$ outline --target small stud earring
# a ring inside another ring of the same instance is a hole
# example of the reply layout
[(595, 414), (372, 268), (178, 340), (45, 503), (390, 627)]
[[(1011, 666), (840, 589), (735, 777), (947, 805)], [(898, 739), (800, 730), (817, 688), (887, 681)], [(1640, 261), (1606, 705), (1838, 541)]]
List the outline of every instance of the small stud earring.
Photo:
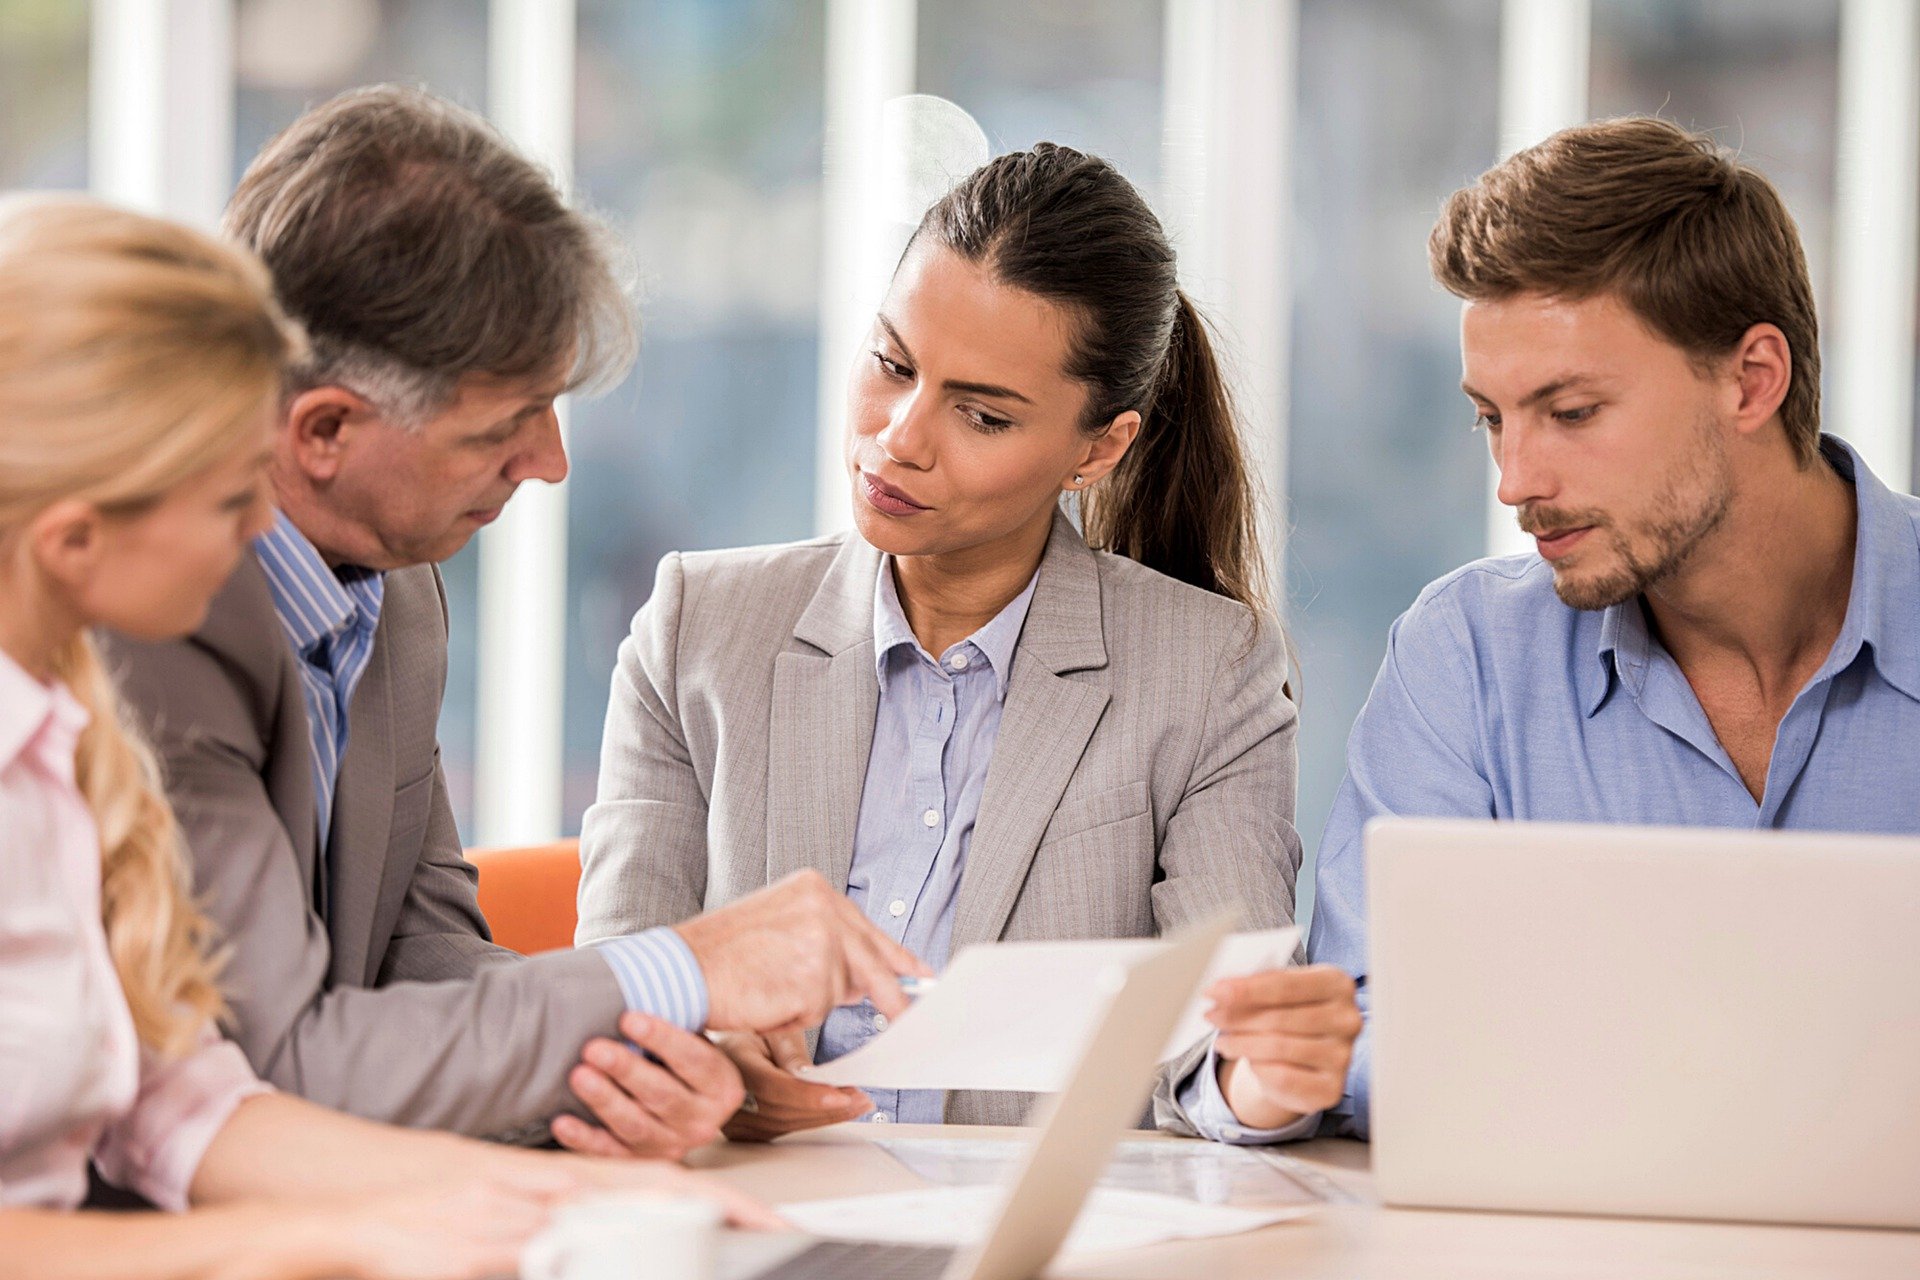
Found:
[(1082, 486), (1085, 482), (1083, 476), (1079, 474), (1075, 474), (1073, 477), (1073, 482), (1076, 487)]

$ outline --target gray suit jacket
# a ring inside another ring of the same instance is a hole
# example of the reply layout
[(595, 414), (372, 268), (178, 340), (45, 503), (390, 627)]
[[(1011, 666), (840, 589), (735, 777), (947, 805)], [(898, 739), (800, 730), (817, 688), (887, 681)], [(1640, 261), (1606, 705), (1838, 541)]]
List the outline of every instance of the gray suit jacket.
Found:
[(320, 857), (309, 732), (295, 655), (276, 616), (264, 573), (248, 555), (194, 637), (161, 645), (106, 638), (126, 698), (154, 741), (191, 854), (196, 887), (232, 953), (223, 975), (237, 1039), (259, 1073), (279, 1087), (336, 1108), (386, 1121), (485, 1136), (529, 1137), (571, 1102), (564, 1078), (587, 1037), (612, 1032), (624, 1003), (604, 958), (567, 951), (529, 959), (492, 945), (448, 802), (435, 733), (447, 672), (445, 606), (437, 570), (427, 565), (389, 573), (370, 662), (353, 698), (327, 848)]
[[(1247, 928), (1290, 922), (1300, 847), (1293, 825), (1295, 709), (1283, 691), (1286, 660), (1280, 635), (1237, 603), (1172, 580), (1126, 559), (1091, 551), (1063, 515), (1056, 519), (1009, 677), (1009, 689), (959, 892), (952, 947), (1003, 940), (1152, 936), (1236, 903)], [(668, 556), (620, 654), (613, 681), (597, 800), (583, 822), (580, 942), (684, 918), (808, 866), (845, 885), (878, 704), (872, 605), (880, 553), (854, 535), (783, 546)], [(1031, 1100), (1020, 1094), (954, 1093), (946, 1106), (950, 1123), (1018, 1123)]]

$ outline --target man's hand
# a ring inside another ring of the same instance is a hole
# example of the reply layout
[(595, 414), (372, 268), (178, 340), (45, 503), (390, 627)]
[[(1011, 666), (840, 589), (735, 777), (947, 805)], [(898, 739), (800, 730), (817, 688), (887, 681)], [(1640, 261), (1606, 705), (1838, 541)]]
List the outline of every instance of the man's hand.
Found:
[(621, 1018), (619, 1028), (631, 1045), (599, 1037), (587, 1043), (568, 1080), (573, 1091), (600, 1122), (599, 1127), (567, 1114), (554, 1118), (553, 1136), (571, 1151), (603, 1156), (642, 1156), (676, 1160), (719, 1137), (722, 1125), (739, 1107), (745, 1097), (740, 1075), (726, 1056), (705, 1039), (643, 1014), (631, 1011)]
[(1206, 994), (1214, 1003), (1206, 1017), (1219, 1031), (1214, 1045), (1221, 1060), (1220, 1083), (1225, 1099), (1239, 1121), (1250, 1128), (1277, 1129), (1336, 1104), (1342, 1096), (1353, 1045), (1364, 1024), (1355, 999), (1355, 985), (1349, 974), (1334, 966), (1318, 965), (1270, 971), (1215, 983)]
[(856, 1119), (873, 1109), (873, 1103), (859, 1088), (841, 1088), (799, 1080), (796, 1071), (810, 1063), (803, 1034), (785, 1031), (766, 1037), (750, 1033), (728, 1033), (717, 1040), (738, 1068), (753, 1104), (741, 1109), (725, 1126), (726, 1137), (738, 1141), (768, 1141), (790, 1133)]
[(931, 976), (926, 966), (878, 929), (852, 902), (814, 870), (800, 871), (733, 903), (675, 926), (699, 962), (709, 991), (709, 1026), (713, 1029), (761, 1032), (798, 1031), (820, 1024), (834, 1007), (868, 998), (888, 1016), (897, 1016), (909, 1005), (897, 982), (900, 975)]

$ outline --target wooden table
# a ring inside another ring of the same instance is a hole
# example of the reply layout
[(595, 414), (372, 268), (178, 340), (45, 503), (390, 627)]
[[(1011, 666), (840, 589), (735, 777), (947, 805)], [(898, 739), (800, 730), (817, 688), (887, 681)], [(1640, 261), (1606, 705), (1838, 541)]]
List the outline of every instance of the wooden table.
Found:
[[(1235, 1237), (1175, 1243), (1053, 1267), (1045, 1275), (1133, 1280), (1251, 1280), (1259, 1276), (1295, 1280), (1420, 1280), (1425, 1277), (1532, 1280), (1741, 1277), (1767, 1280), (1920, 1279), (1920, 1231), (1911, 1232), (1395, 1209), (1382, 1207), (1372, 1189), (1367, 1146), (1345, 1140), (1322, 1140), (1284, 1148), (1357, 1199), (1357, 1204), (1329, 1205), (1315, 1215)], [(720, 1144), (698, 1153), (689, 1161), (772, 1203), (910, 1189), (922, 1182), (867, 1138), (942, 1137), (1006, 1138), (1019, 1131), (968, 1127), (852, 1124), (789, 1137), (771, 1145)], [(1181, 1142), (1164, 1135), (1129, 1135)]]

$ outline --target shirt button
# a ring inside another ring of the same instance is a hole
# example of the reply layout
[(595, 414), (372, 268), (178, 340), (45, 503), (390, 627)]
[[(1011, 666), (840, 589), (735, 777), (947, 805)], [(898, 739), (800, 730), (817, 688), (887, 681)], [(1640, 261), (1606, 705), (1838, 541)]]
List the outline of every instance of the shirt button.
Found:
[(949, 666), (956, 671), (964, 671), (970, 666), (970, 659), (964, 651), (952, 655), (949, 659)]
[(930, 828), (937, 826), (940, 821), (940, 812), (936, 809), (929, 808), (923, 813), (922, 818), (924, 825)]
[(889, 913), (894, 917), (899, 917), (904, 915), (907, 909), (907, 904), (902, 900), (896, 899), (889, 904), (888, 909)]
[(886, 1030), (890, 1023), (889, 1018), (882, 1013), (875, 1013), (872, 1019), (872, 1024), (876, 1032)]
[(880, 1124), (889, 1123), (892, 1119), (887, 1113), (876, 1111), (870, 1118), (870, 1123)]

